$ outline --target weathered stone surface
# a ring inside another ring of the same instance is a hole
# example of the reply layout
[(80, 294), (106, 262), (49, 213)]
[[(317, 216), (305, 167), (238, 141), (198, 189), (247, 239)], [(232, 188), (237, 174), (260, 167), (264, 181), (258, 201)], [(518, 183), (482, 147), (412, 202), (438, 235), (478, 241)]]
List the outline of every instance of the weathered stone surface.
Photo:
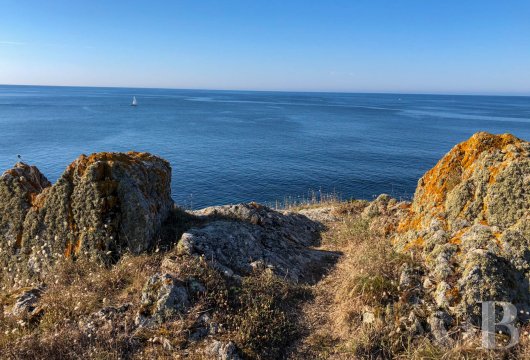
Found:
[(283, 214), (261, 205), (251, 203), (245, 204), (222, 206), (209, 208), (195, 212), (197, 215), (208, 218), (211, 222), (202, 227), (190, 229), (183, 234), (178, 244), (178, 250), (182, 253), (202, 255), (218, 269), (228, 276), (249, 274), (256, 269), (269, 268), (277, 274), (285, 276), (294, 281), (311, 281), (322, 268), (323, 262), (327, 257), (331, 261), (335, 258), (335, 254), (309, 249), (309, 246), (318, 244), (320, 224), (310, 220), (303, 215), (291, 213)]
[(44, 289), (43, 287), (37, 287), (25, 291), (17, 297), (9, 315), (17, 317), (25, 316), (30, 315), (36, 310), (38, 302), (41, 296)]
[(97, 334), (98, 331), (102, 331), (114, 329), (114, 323), (119, 322), (120, 318), (123, 318), (127, 312), (132, 306), (129, 302), (117, 307), (109, 306), (105, 307), (98, 311), (91, 314), (86, 318), (82, 319), (78, 322), (79, 327), (87, 334)]
[(37, 205), (36, 198), (43, 190), (51, 185), (48, 180), (44, 177), (36, 167), (19, 162), (15, 165), (13, 169), (7, 170), (0, 178), (0, 251), (11, 253), (20, 247), (22, 241), (23, 225), (26, 214), (32, 206)]
[(206, 355), (208, 355), (210, 359), (221, 360), (239, 360), (240, 356), (237, 353), (237, 348), (235, 344), (231, 341), (227, 342), (222, 342), (217, 340), (213, 340), (206, 348), (205, 351)]
[(435, 341), (439, 346), (446, 348), (450, 347), (453, 343), (453, 339), (449, 336), (448, 328), (453, 324), (453, 320), (446, 312), (442, 311), (434, 311), (429, 317), (427, 321), (429, 325), (431, 334), (432, 334)]
[[(151, 154), (130, 152), (126, 153), (99, 153), (88, 156), (82, 155), (69, 166), (61, 177), (52, 187), (36, 169), (25, 166), (15, 170), (24, 174), (24, 181), (13, 179), (13, 170), (3, 175), (0, 204), (4, 207), (18, 200), (14, 225), (6, 225), (8, 216), (1, 215), (8, 244), (17, 232), (17, 239), (10, 252), (16, 254), (16, 261), (8, 254), (3, 253), (3, 276), (14, 279), (25, 277), (38, 277), (48, 266), (59, 258), (86, 256), (104, 260), (117, 259), (125, 250), (136, 254), (149, 249), (154, 245), (162, 223), (167, 217), (172, 205), (170, 193), (171, 169), (168, 162)], [(16, 189), (11, 197), (8, 189)], [(23, 226), (18, 225), (23, 217)], [(30, 183), (25, 187), (19, 184)]]
[(255, 203), (250, 203), (246, 204), (239, 204), (209, 207), (201, 210), (195, 211), (194, 214), (200, 217), (208, 219), (233, 220), (260, 226), (275, 231), (279, 235), (297, 244), (304, 246), (316, 245), (319, 235), (319, 231), (323, 229), (322, 225), (318, 222), (312, 221), (302, 214), (287, 211), (283, 212), (275, 211), (263, 205)]
[(414, 199), (407, 214), (400, 223), (393, 241), (397, 249), (403, 252), (415, 252), (423, 255), (428, 279), (434, 283), (429, 287), (436, 305), (452, 316), (467, 318), (480, 313), (479, 301), (509, 301), (523, 308), (530, 306), (530, 294), (528, 290), (530, 275), (530, 144), (509, 134), (497, 135), (477, 133), (468, 140), (456, 146), (419, 180)]
[[(322, 223), (337, 221), (340, 219), (339, 216), (335, 215), (333, 205), (328, 207), (321, 207), (304, 209), (297, 211), (297, 213), (307, 217), (311, 220)], [(285, 212), (288, 213), (290, 212)]]
[(408, 202), (404, 201), (398, 202), (397, 200), (386, 194), (381, 194), (374, 200), (365, 207), (361, 214), (362, 218), (369, 222), (370, 230), (377, 232), (383, 235), (388, 235), (395, 232), (399, 222), (407, 211), (410, 205)]
[(183, 311), (189, 306), (190, 302), (188, 293), (184, 283), (175, 278), (169, 274), (154, 274), (146, 283), (142, 292), (141, 307), (140, 311), (135, 321), (137, 325), (145, 326), (155, 322), (162, 322), (179, 312)]
[(211, 317), (208, 313), (204, 313), (199, 316), (196, 322), (194, 327), (194, 331), (190, 334), (189, 339), (191, 341), (198, 341), (209, 335), (213, 336), (218, 333), (219, 329), (219, 325), (217, 323), (213, 322)]

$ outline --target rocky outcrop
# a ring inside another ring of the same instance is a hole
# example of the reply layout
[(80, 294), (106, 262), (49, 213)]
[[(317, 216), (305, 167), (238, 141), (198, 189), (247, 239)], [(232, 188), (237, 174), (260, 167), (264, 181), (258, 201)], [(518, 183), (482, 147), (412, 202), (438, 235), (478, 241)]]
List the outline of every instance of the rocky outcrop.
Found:
[(361, 217), (367, 221), (368, 221), (370, 230), (383, 235), (387, 236), (394, 233), (400, 221), (407, 212), (410, 205), (410, 203), (406, 201), (398, 201), (387, 194), (381, 194), (376, 199), (371, 202), (362, 210)]
[(254, 203), (217, 206), (209, 207), (192, 213), (205, 220), (226, 220), (247, 223), (260, 226), (268, 229), (277, 233), (277, 237), (281, 237), (287, 239), (296, 244), (303, 246), (308, 246), (317, 245), (319, 238), (319, 233), (322, 229), (322, 225), (318, 222), (312, 221), (305, 216), (301, 214), (293, 212), (281, 212), (275, 211), (263, 205)]
[(333, 253), (314, 250), (308, 247), (318, 244), (321, 225), (300, 214), (290, 213), (284, 214), (273, 210), (265, 206), (254, 203), (211, 207), (194, 213), (208, 223), (204, 226), (190, 229), (183, 234), (178, 244), (179, 253), (194, 254), (204, 256), (213, 266), (228, 276), (242, 276), (250, 274), (253, 270), (261, 270), (268, 268), (277, 274), (288, 278), (294, 281), (311, 281), (316, 279), (326, 261), (332, 261), (337, 257)]
[[(107, 261), (117, 259), (125, 250), (137, 254), (150, 248), (154, 245), (158, 233), (172, 206), (170, 194), (171, 168), (165, 160), (146, 153), (99, 153), (88, 156), (82, 155), (69, 166), (57, 182), (52, 187), (35, 168), (20, 164), (2, 176), (0, 203), (3, 207), (0, 216), (2, 226), (0, 242), (4, 275), (16, 280), (26, 277), (37, 277), (50, 264), (60, 258), (85, 256)], [(16, 217), (8, 210), (12, 203), (16, 208)]]
[[(530, 271), (530, 144), (509, 134), (495, 135), (481, 132), (474, 135), (468, 140), (456, 146), (419, 180), (412, 204), (399, 225), (393, 240), (395, 247), (402, 252), (413, 252), (422, 255), (427, 272), (428, 291), (437, 308), (457, 318), (471, 319), (479, 314), (480, 306), (479, 301), (509, 301), (526, 310), (530, 305), (530, 294), (528, 289)], [(432, 320), (438, 325), (443, 322)]]
[(23, 231), (23, 225), (25, 217), (30, 208), (37, 204), (36, 198), (43, 190), (51, 185), (49, 181), (44, 177), (36, 167), (21, 163), (17, 163), (14, 168), (7, 171), (0, 177), (0, 240), (0, 249), (7, 252), (21, 246)]
[(185, 310), (189, 306), (190, 302), (188, 293), (185, 284), (167, 273), (165, 274), (156, 274), (149, 278), (143, 289), (141, 299), (141, 309), (135, 321), (136, 325), (144, 326), (162, 322), (174, 315)]

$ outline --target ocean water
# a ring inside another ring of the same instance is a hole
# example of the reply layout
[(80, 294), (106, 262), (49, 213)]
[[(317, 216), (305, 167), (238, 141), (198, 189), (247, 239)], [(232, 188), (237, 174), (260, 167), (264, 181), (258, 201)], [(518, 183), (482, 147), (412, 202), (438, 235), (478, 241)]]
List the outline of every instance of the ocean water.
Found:
[[(530, 97), (457, 96), (383, 94), (305, 93), (105, 88), (0, 86), (0, 172), (10, 168), (21, 154), (25, 162), (36, 165), (53, 182), (60, 176), (68, 164), (81, 154), (102, 151), (147, 151), (169, 160), (172, 166), (172, 196), (177, 203), (188, 208), (199, 208), (212, 205), (253, 201), (272, 203), (288, 199), (292, 201), (313, 195), (335, 193), (344, 199), (353, 198), (370, 199), (383, 192), (402, 198), (410, 198), (420, 177), (456, 144), (478, 131), (501, 133), (509, 132), (524, 139), (530, 139)], [(133, 95), (137, 98), (139, 107), (130, 106)]]

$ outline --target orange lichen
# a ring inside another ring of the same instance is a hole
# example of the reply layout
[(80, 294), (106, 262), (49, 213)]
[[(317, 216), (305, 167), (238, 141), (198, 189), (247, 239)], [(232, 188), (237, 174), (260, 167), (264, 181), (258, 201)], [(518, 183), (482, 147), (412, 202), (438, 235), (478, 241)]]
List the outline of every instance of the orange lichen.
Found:
[[(477, 169), (477, 161), (484, 152), (500, 151), (506, 154), (503, 162), (499, 165), (490, 167), (490, 182), (494, 182), (497, 174), (507, 166), (514, 155), (508, 149), (509, 144), (519, 149), (523, 141), (509, 134), (495, 135), (484, 132), (475, 133), (470, 139), (457, 145), (420, 179), (413, 203), (412, 210), (400, 223), (397, 231), (401, 233), (412, 230), (419, 230), (425, 219), (436, 217), (440, 218), (445, 210), (445, 202), (450, 191), (460, 183), (470, 178)], [(461, 213), (466, 211), (470, 206), (469, 202), (464, 205)], [(483, 208), (484, 214), (487, 207), (484, 203)]]
[(84, 235), (82, 233), (78, 238), (76, 243), (74, 247), (73, 246), (73, 251), (75, 255), (78, 255), (80, 252), (82, 244), (84, 239)]
[(461, 237), (457, 236), (454, 236), (454, 237), (450, 239), (449, 243), (453, 244), (454, 245), (460, 245), (461, 243)]
[(502, 233), (500, 232), (495, 232), (494, 234), (493, 232), (494, 238), (494, 240), (499, 247), (499, 248), (503, 249), (503, 245), (500, 239), (502, 235)]
[(395, 229), (395, 224), (391, 223), (389, 223), (385, 225), (383, 229), (383, 235), (388, 235), (392, 233), (394, 233)]
[(69, 240), (67, 241), (64, 252), (64, 256), (67, 258), (78, 255), (80, 252), (83, 241), (84, 236), (82, 235), (81, 234), (75, 243)]
[(65, 257), (68, 258), (72, 255), (73, 244), (68, 240), (65, 247), (64, 254)]
[(37, 193), (31, 193), (30, 196), (30, 201), (29, 201), (31, 205), (34, 210), (38, 210), (42, 208), (44, 205), (46, 198), (46, 194), (44, 193), (35, 194)]
[(498, 175), (501, 172), (506, 168), (515, 157), (515, 154), (512, 152), (507, 152), (503, 160), (503, 162), (496, 166), (490, 166), (488, 169), (490, 173), (489, 181), (488, 182), (490, 185), (495, 183)]
[(405, 251), (415, 249), (420, 249), (424, 247), (425, 242), (423, 238), (424, 237), (417, 237), (416, 239), (412, 241), (405, 245), (404, 249)]
[(398, 209), (405, 210), (410, 209), (411, 205), (409, 204), (411, 203), (404, 202), (400, 203), (398, 207), (400, 208)]
[(405, 216), (403, 220), (399, 223), (398, 228), (398, 232), (404, 232), (410, 230), (418, 230), (420, 227), (422, 218), (411, 211), (407, 216)]
[(450, 243), (456, 245), (460, 245), (462, 240), (461, 238), (464, 233), (468, 230), (468, 227), (466, 227), (456, 232), (453, 237), (449, 240)]
[(458, 300), (460, 296), (459, 290), (457, 287), (453, 287), (451, 288), (445, 292), (445, 295), (448, 300), (452, 302), (458, 301)]
[(139, 162), (152, 159), (154, 156), (148, 153), (136, 152), (119, 153), (107, 152), (94, 153), (88, 156), (84, 155), (84, 154), (80, 156), (67, 167), (67, 173), (72, 174), (75, 170), (78, 176), (84, 176), (87, 168), (91, 165), (98, 162), (105, 162), (111, 165), (115, 162), (119, 162), (125, 166), (130, 166)]
[(482, 153), (486, 151), (501, 150), (505, 151), (506, 145), (520, 143), (521, 140), (509, 134), (498, 135), (494, 135), (482, 132), (474, 135), (468, 140), (457, 145), (445, 156), (439, 161), (437, 165), (426, 173), (422, 179), (423, 183), (420, 202), (422, 200), (438, 204), (444, 200), (448, 192), (464, 179), (469, 177), (475, 169), (475, 163)]

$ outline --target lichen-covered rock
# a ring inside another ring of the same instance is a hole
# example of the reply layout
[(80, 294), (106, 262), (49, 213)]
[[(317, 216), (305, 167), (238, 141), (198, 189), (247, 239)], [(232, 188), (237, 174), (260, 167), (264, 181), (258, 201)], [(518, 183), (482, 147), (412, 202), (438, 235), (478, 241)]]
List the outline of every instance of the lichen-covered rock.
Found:
[[(321, 207), (302, 209), (297, 211), (297, 213), (307, 217), (308, 218), (313, 221), (321, 223), (326, 223), (330, 222), (339, 221), (340, 217), (334, 214), (334, 209), (335, 210), (333, 206), (324, 206), (326, 207)], [(288, 213), (290, 212), (285, 212)]]
[(282, 213), (271, 209), (266, 206), (252, 202), (252, 203), (208, 207), (204, 209), (192, 212), (201, 218), (208, 219), (230, 220), (247, 223), (269, 229), (274, 231), (285, 238), (297, 244), (304, 246), (316, 245), (316, 243), (319, 238), (319, 233), (324, 227), (318, 222), (312, 221), (302, 214), (287, 211)]
[[(27, 202), (20, 204), (18, 224), (23, 216), (22, 231), (14, 226), (18, 234), (17, 240), (11, 252), (16, 254), (15, 258), (4, 252), (0, 258), (4, 264), (3, 278), (20, 279), (24, 277), (37, 277), (59, 258), (84, 256), (106, 261), (116, 260), (125, 250), (137, 254), (150, 248), (154, 245), (162, 224), (167, 217), (173, 204), (170, 195), (171, 168), (167, 161), (146, 153), (128, 152), (130, 153), (99, 153), (88, 156), (82, 155), (69, 166), (57, 182), (51, 187), (35, 169), (32, 173), (26, 170), (33, 178), (42, 180), (30, 182), (36, 185), (26, 190), (20, 190), (15, 195)], [(5, 195), (0, 202), (6, 207)]]
[(26, 214), (32, 206), (37, 205), (36, 198), (43, 190), (51, 185), (49, 181), (44, 177), (36, 167), (19, 162), (11, 169), (6, 171), (0, 178), (0, 251), (12, 253), (20, 246), (22, 241), (23, 225)]
[(431, 334), (432, 334), (435, 341), (438, 345), (445, 348), (449, 348), (453, 344), (453, 340), (450, 336), (448, 330), (453, 323), (453, 320), (449, 314), (443, 311), (435, 311), (429, 316), (427, 321), (429, 325)]
[(37, 308), (37, 304), (41, 296), (44, 289), (43, 287), (39, 287), (35, 288), (32, 288), (24, 291), (17, 297), (9, 315), (16, 316), (14, 317), (30, 316), (34, 313)]
[(78, 323), (79, 327), (84, 333), (94, 335), (101, 331), (111, 330), (115, 329), (115, 323), (117, 323), (125, 317), (128, 311), (132, 307), (132, 303), (125, 303), (120, 306), (116, 307), (110, 306), (105, 307), (98, 311), (91, 314), (86, 318), (82, 318)]
[(509, 301), (523, 308), (530, 306), (530, 294), (528, 290), (530, 275), (530, 144), (509, 134), (497, 135), (477, 133), (468, 140), (456, 146), (419, 180), (412, 204), (399, 224), (393, 243), (400, 252), (412, 252), (423, 255), (424, 262), (429, 280), (434, 282), (431, 287), (432, 297), (438, 307), (458, 318), (472, 318), (480, 312), (480, 301)]
[(189, 306), (190, 302), (188, 293), (184, 283), (175, 278), (169, 274), (156, 274), (149, 278), (143, 289), (141, 299), (141, 309), (135, 321), (137, 325), (145, 326), (155, 322), (162, 322), (179, 312), (183, 311)]
[(333, 261), (337, 256), (332, 253), (314, 250), (307, 247), (318, 244), (320, 224), (310, 220), (304, 216), (293, 213), (283, 214), (261, 205), (252, 203), (208, 208), (194, 213), (210, 220), (205, 226), (191, 229), (183, 234), (178, 244), (179, 253), (202, 255), (215, 267), (227, 276), (240, 275), (249, 275), (253, 270), (268, 268), (277, 274), (288, 278), (294, 281), (311, 281), (315, 279), (326, 260)]
[(367, 205), (361, 213), (362, 218), (369, 222), (369, 226), (370, 230), (386, 236), (394, 232), (397, 227), (399, 222), (407, 211), (410, 205), (408, 202), (404, 201), (398, 202), (397, 200), (386, 194), (381, 194)]
[(205, 353), (210, 359), (215, 360), (239, 360), (240, 356), (237, 353), (237, 348), (235, 344), (231, 341), (226, 342), (222, 342), (217, 340), (213, 340), (205, 349)]

